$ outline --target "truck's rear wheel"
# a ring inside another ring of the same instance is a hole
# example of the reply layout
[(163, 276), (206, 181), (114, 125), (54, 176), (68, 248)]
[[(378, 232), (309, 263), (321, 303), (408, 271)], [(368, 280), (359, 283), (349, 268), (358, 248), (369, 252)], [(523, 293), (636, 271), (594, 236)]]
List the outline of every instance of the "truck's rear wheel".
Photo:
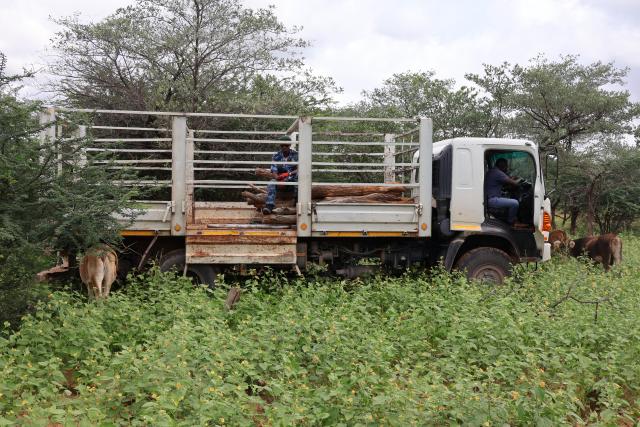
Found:
[(463, 255), (458, 261), (455, 268), (462, 271), (465, 271), (468, 279), (490, 284), (502, 284), (505, 278), (511, 274), (512, 267), (509, 255), (503, 251), (499, 249), (488, 247), (480, 247), (471, 250)]
[[(211, 287), (215, 286), (217, 271), (213, 266), (204, 264), (189, 264), (186, 271), (186, 275), (192, 279), (196, 284), (203, 284)], [(184, 270), (186, 260), (185, 249), (177, 249), (165, 254), (160, 261), (160, 270), (164, 272), (174, 269), (181, 274)]]

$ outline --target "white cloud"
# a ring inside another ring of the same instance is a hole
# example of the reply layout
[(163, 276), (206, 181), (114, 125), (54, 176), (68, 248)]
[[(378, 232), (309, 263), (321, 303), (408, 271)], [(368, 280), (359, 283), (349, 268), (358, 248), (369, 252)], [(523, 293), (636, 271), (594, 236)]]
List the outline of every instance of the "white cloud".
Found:
[[(481, 72), (482, 63), (524, 62), (542, 52), (553, 58), (560, 54), (580, 54), (583, 61), (615, 61), (619, 67), (630, 66), (629, 88), (635, 100), (640, 100), (640, 3), (636, 0), (461, 0), (446, 2), (435, 0), (309, 0), (244, 0), (249, 7), (264, 7), (275, 3), (277, 15), (288, 25), (303, 25), (302, 37), (312, 41), (313, 45), (304, 52), (307, 64), (318, 73), (333, 76), (346, 91), (339, 97), (342, 102), (356, 101), (363, 89), (369, 90), (380, 85), (383, 80), (398, 72), (432, 69), (442, 78), (451, 77), (464, 84), (464, 72)], [(0, 47), (8, 56), (10, 69), (15, 71), (28, 64), (43, 65), (42, 55), (56, 29), (48, 16), (64, 16), (80, 11), (83, 19), (97, 20), (134, 0), (104, 0), (100, 2), (25, 0), (0, 5), (0, 26), (3, 30)]]

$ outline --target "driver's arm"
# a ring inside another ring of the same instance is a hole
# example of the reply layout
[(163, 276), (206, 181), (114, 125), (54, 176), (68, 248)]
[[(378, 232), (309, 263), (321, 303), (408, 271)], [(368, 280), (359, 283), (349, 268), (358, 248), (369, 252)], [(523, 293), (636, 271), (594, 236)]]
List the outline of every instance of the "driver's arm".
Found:
[(521, 181), (520, 179), (515, 179), (507, 176), (507, 177), (504, 181), (504, 183), (513, 187), (517, 187), (520, 185)]

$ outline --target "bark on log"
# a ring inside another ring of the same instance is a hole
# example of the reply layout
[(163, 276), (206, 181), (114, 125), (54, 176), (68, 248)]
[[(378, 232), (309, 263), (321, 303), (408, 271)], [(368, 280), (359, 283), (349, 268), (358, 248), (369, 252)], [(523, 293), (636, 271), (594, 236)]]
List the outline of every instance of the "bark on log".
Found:
[(262, 187), (258, 187), (252, 184), (249, 184), (249, 187), (256, 193), (265, 193), (267, 192), (266, 188)]
[[(346, 186), (340, 185), (324, 185), (320, 186), (312, 186), (312, 199), (320, 199), (328, 197), (362, 196), (374, 193), (392, 193), (399, 194), (403, 193), (406, 189), (404, 186), (392, 187), (376, 185), (363, 186), (359, 185)], [(269, 169), (260, 168), (256, 168), (255, 172), (257, 176), (268, 178), (273, 178), (273, 175)]]
[(265, 215), (263, 218), (263, 223), (268, 224), (296, 224), (297, 220), (296, 215)]
[[(257, 194), (246, 191), (240, 193), (246, 200), (249, 204), (254, 206), (258, 208), (264, 207), (266, 200), (266, 193)], [(295, 199), (292, 197), (286, 199), (278, 198), (276, 200), (276, 208), (281, 207), (291, 207), (295, 205)]]
[(336, 203), (391, 203), (408, 204), (413, 203), (413, 199), (409, 198), (401, 197), (401, 195), (396, 193), (373, 193), (367, 195), (357, 196), (335, 197), (329, 197), (319, 200), (319, 202)]
[(273, 210), (273, 214), (280, 215), (295, 215), (296, 211), (295, 207), (280, 207)]
[(316, 186), (312, 187), (312, 199), (321, 199), (329, 197), (363, 196), (375, 193), (391, 193), (399, 195), (403, 193), (406, 189), (405, 187), (392, 187), (373, 185), (364, 186), (358, 185), (349, 186), (327, 185), (323, 185), (321, 186)]
[(274, 178), (273, 174), (270, 169), (260, 168), (256, 168), (255, 171), (256, 176), (260, 177), (273, 179)]

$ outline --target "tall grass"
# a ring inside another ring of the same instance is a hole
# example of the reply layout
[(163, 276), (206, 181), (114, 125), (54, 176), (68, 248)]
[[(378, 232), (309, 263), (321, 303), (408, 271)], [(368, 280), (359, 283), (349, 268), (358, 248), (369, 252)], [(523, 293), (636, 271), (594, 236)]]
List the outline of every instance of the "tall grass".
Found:
[(535, 269), (522, 267), (508, 284), (498, 288), (481, 287), (440, 271), (352, 281), (288, 279), (272, 273), (247, 280), (247, 289), (234, 312), (223, 310), (224, 289), (211, 292), (193, 287), (186, 280), (154, 271), (133, 280), (125, 291), (114, 294), (107, 302), (87, 303), (78, 295), (54, 292), (33, 316), (25, 318), (20, 330), (0, 340), (0, 424), (133, 425), (433, 425), (459, 423), (475, 425), (547, 425), (600, 423), (604, 425), (632, 425), (639, 415), (640, 377), (640, 239), (625, 238), (624, 264), (609, 273), (574, 259), (556, 259)]

